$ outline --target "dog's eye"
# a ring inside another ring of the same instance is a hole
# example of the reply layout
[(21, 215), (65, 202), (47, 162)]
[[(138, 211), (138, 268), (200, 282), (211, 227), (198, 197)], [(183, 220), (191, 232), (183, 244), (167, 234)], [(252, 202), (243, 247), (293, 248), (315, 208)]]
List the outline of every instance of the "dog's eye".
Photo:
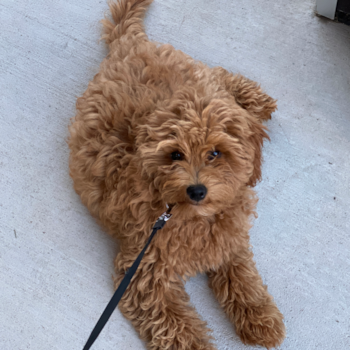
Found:
[(216, 150), (215, 150), (211, 152), (210, 152), (208, 156), (208, 160), (210, 160), (210, 161), (221, 157), (221, 152)]
[(171, 156), (172, 160), (176, 161), (177, 160), (182, 160), (184, 156), (181, 152), (177, 151), (173, 152), (172, 151)]

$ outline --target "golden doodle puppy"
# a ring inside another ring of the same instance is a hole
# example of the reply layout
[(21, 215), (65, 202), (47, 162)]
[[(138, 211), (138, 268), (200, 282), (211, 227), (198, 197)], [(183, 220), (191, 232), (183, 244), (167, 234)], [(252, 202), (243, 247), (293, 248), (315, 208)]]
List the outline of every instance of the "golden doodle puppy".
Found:
[(249, 241), (249, 231), (257, 200), (253, 188), (261, 176), (262, 148), (263, 140), (268, 138), (263, 121), (269, 119), (276, 106), (276, 101), (263, 92), (257, 84), (239, 75), (233, 75), (221, 67), (211, 68), (168, 45), (160, 45), (149, 41), (143, 26), (143, 17), (146, 9), (153, 0), (121, 0), (109, 3), (113, 20), (104, 20), (104, 39), (110, 50), (99, 71), (77, 102), (77, 113), (70, 126), (70, 171), (76, 191), (92, 214), (120, 243), (120, 252), (115, 261), (116, 287), (144, 246), (154, 222), (165, 211), (166, 203), (175, 204), (172, 217), (164, 228), (155, 236), (119, 305), (121, 312), (130, 320), (150, 349), (185, 350), (215, 350), (208, 328), (191, 304), (184, 288), (184, 280), (199, 273), (207, 273), (210, 287), (244, 343), (272, 348), (280, 345), (286, 335), (283, 318), (256, 269)]

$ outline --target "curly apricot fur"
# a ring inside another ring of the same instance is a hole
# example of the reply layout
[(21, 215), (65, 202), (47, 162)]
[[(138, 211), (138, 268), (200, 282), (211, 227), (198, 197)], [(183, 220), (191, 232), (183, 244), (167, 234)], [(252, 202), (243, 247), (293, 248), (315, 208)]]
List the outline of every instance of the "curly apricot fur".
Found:
[[(234, 75), (219, 67), (212, 69), (168, 45), (158, 45), (149, 41), (144, 31), (142, 18), (151, 0), (122, 0), (109, 3), (113, 20), (104, 19), (104, 38), (110, 49), (107, 58), (102, 62), (100, 71), (89, 84), (87, 90), (77, 101), (77, 113), (70, 126), (70, 171), (76, 191), (92, 214), (120, 243), (120, 252), (115, 260), (116, 286), (144, 246), (154, 222), (164, 210), (166, 203), (176, 203), (172, 218), (154, 239), (119, 305), (122, 312), (133, 324), (150, 349), (185, 350), (214, 350), (206, 325), (191, 305), (184, 288), (184, 280), (201, 272), (208, 273), (211, 287), (244, 343), (261, 345), (268, 348), (276, 346), (283, 341), (285, 334), (282, 315), (277, 308), (256, 269), (249, 243), (250, 218), (255, 215), (256, 196), (252, 188), (261, 177), (262, 145), (267, 133), (262, 121), (268, 119), (276, 107), (276, 102), (262, 91), (257, 84), (239, 75)], [(204, 200), (194, 205), (186, 194), (187, 186), (201, 183), (209, 190)], [(170, 154), (176, 151), (182, 152), (184, 160), (172, 161)], [(218, 149), (222, 156), (213, 160), (208, 158), (208, 153)]]

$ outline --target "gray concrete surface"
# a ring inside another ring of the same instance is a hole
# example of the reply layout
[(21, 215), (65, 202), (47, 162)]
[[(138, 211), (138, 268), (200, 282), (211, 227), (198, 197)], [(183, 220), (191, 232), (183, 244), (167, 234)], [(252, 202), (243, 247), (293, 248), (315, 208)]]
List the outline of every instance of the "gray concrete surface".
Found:
[[(257, 188), (260, 198), (258, 209), (259, 215), (251, 234), (254, 252), (259, 270), (285, 316), (288, 335), (281, 350), (342, 350), (350, 348), (350, 220), (349, 216), (350, 188), (350, 28), (315, 16), (315, 0), (243, 0), (155, 0), (146, 18), (147, 31), (153, 40), (169, 43), (211, 66), (220, 65), (234, 72), (239, 72), (261, 83), (271, 95), (279, 100), (279, 108), (269, 123), (271, 142), (265, 145), (264, 179)], [(0, 350), (81, 349), (112, 293), (113, 260), (117, 246), (95, 223), (74, 193), (68, 173), (67, 125), (74, 114), (76, 97), (83, 92), (106, 53), (104, 45), (98, 42), (100, 31), (99, 21), (107, 9), (106, 0), (0, 0), (0, 241)], [(187, 289), (195, 306), (212, 328), (218, 349), (251, 349), (242, 345), (209, 289), (205, 275), (188, 281)], [(117, 309), (93, 349), (146, 349), (132, 327)]]

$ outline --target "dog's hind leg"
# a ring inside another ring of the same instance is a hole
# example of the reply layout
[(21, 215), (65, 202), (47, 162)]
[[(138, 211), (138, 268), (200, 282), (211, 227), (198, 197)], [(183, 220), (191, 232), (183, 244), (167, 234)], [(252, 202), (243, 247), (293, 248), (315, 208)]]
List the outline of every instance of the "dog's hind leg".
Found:
[(252, 259), (253, 255), (249, 250), (238, 258), (225, 265), (221, 266), (218, 270), (209, 272), (209, 285), (213, 290), (219, 302), (235, 327), (237, 333), (245, 344), (256, 345), (260, 345), (269, 349), (277, 346), (281, 344), (285, 336), (285, 327), (283, 321), (283, 316), (278, 309), (271, 296), (267, 291)]

